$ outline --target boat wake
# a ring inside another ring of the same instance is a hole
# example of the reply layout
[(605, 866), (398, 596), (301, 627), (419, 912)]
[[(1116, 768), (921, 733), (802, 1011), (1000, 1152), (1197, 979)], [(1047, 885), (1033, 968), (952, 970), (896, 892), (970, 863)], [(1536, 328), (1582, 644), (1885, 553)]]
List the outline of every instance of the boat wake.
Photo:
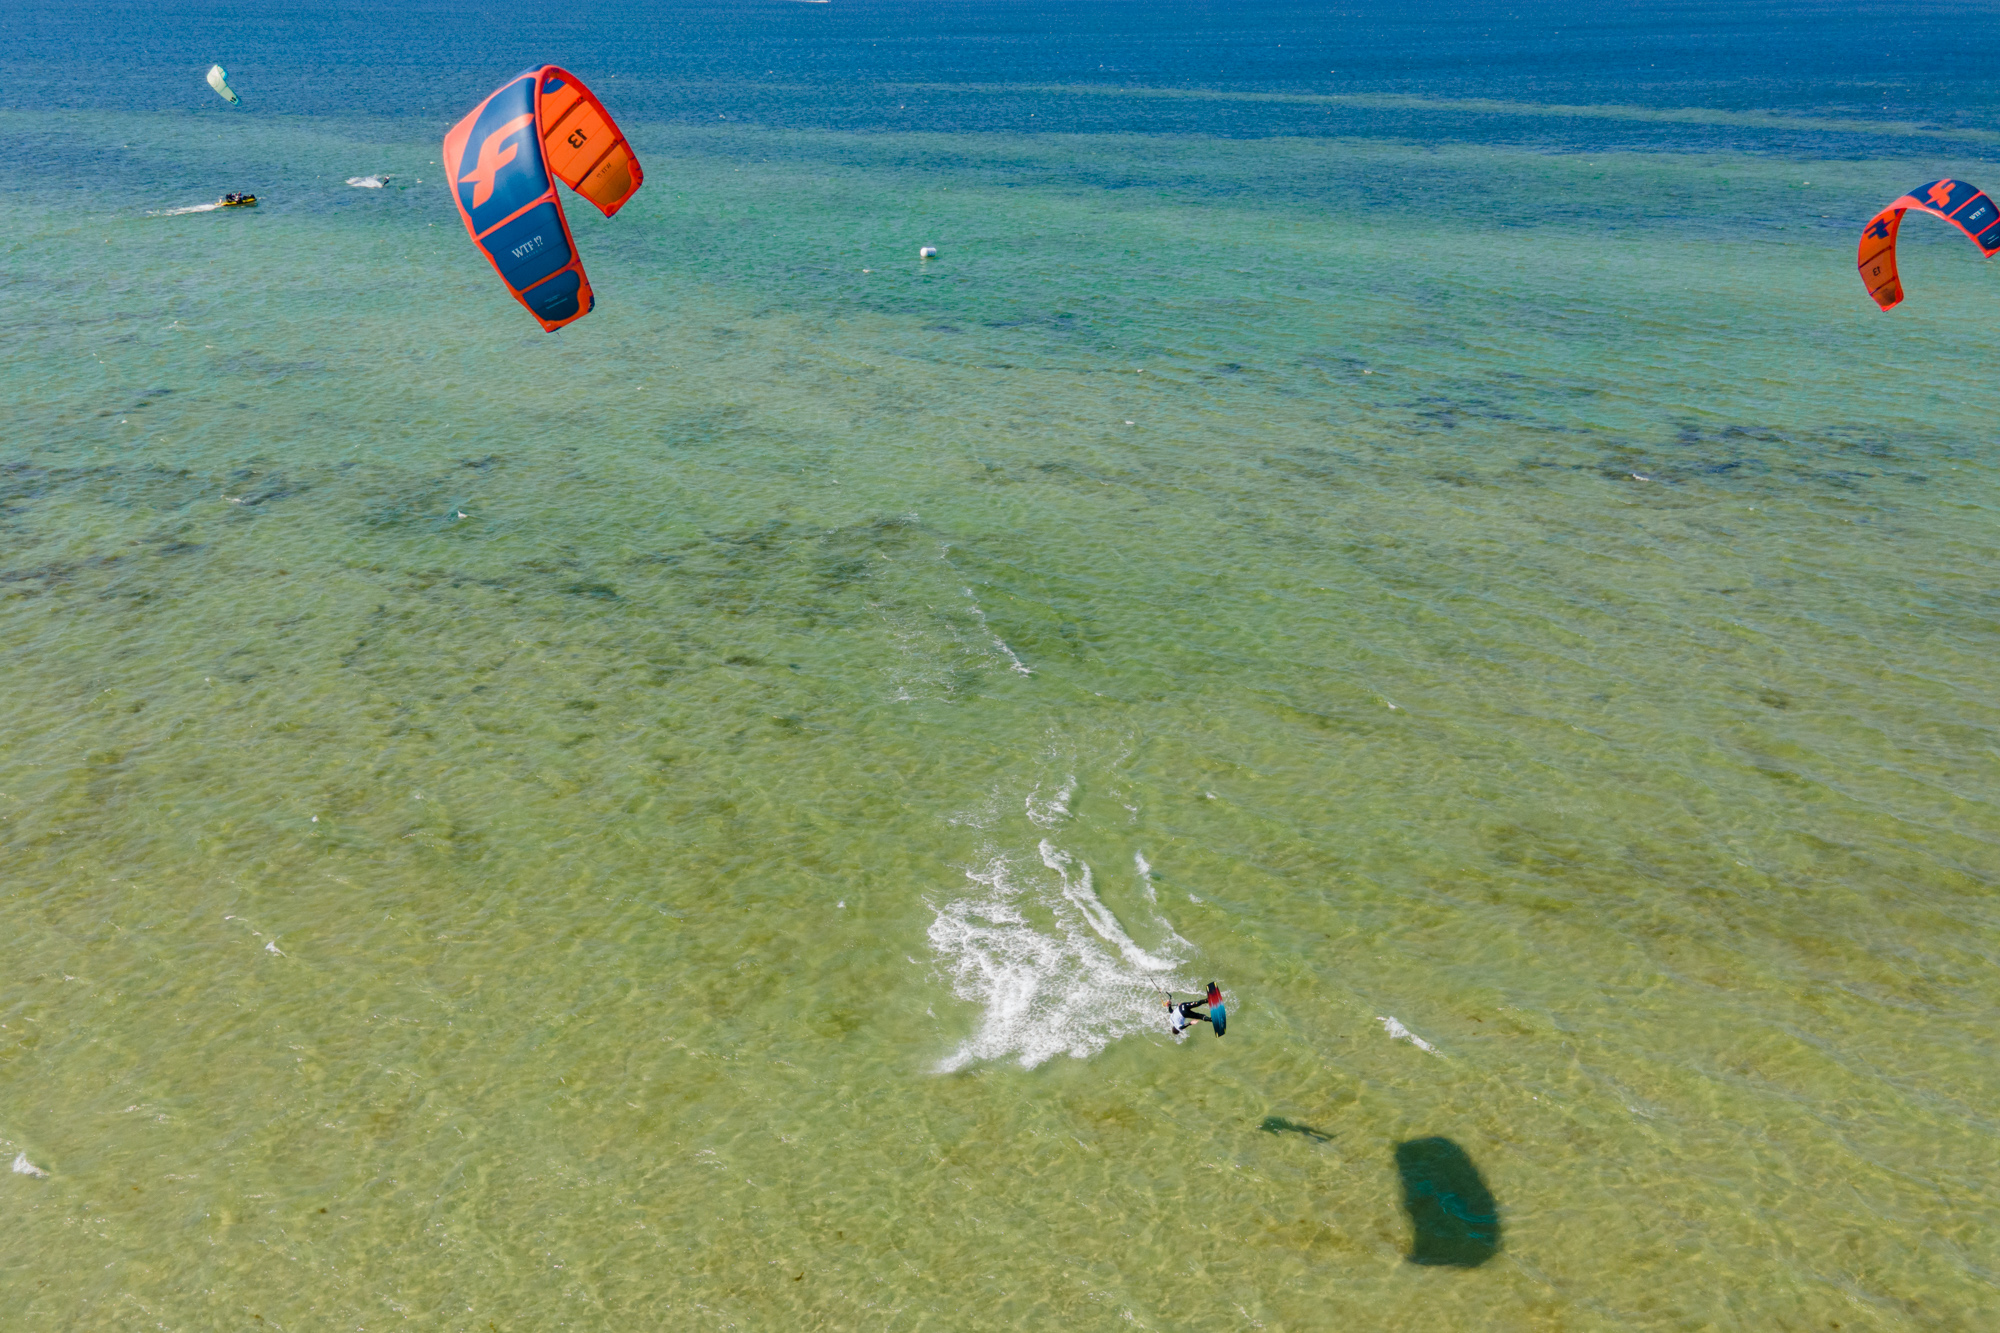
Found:
[(224, 206), (218, 202), (211, 202), (168, 209), (151, 211), (146, 216), (159, 217), (169, 217), (216, 211)]
[(366, 175), (347, 178), (345, 183), (352, 187), (370, 189), (382, 189), (391, 177), (387, 175)]

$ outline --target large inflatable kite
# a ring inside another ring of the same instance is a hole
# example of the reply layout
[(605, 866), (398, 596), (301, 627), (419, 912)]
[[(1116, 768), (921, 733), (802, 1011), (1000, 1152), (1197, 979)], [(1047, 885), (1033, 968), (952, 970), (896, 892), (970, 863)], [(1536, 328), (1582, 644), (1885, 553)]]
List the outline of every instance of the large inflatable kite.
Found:
[(1967, 182), (1944, 179), (1916, 188), (1891, 203), (1866, 224), (1859, 244), (1858, 263), (1860, 275), (1870, 295), (1886, 313), (1905, 298), (1896, 265), (1896, 240), (1904, 213), (1913, 208), (1945, 219), (1967, 236), (1988, 259), (2000, 251), (2000, 208), (1983, 192)]
[(462, 119), (445, 137), (443, 162), (466, 230), (513, 294), (550, 332), (588, 313), (596, 304), (553, 183), (557, 178), (611, 216), (640, 188), (644, 177), (635, 155), (603, 105), (573, 74), (551, 65), (517, 75)]

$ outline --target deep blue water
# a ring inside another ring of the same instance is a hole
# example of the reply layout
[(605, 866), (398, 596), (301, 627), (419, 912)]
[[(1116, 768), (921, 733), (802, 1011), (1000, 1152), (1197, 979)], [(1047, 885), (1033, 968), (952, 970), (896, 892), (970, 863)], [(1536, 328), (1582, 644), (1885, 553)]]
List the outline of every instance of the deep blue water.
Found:
[[(1544, 118), (1289, 102), (1119, 98), (1035, 89), (1039, 85), (1195, 90), (1236, 94), (1365, 95), (1775, 112), (1975, 127), (1994, 125), (2000, 30), (1992, 4), (1632, 3), (1306, 4), (1277, 0), (1227, 4), (1141, 0), (1056, 5), (1038, 0), (867, 0), (525, 5), (366, 1), (338, 6), (183, 3), (10, 3), (0, 13), (7, 54), (0, 106), (222, 112), (199, 79), (209, 61), (222, 61), (260, 114), (454, 116), (511, 71), (546, 61), (569, 64), (616, 88), (622, 115), (641, 122), (740, 120), (797, 128), (1196, 133), (1228, 136), (1381, 134), (1548, 142), (1557, 147), (1663, 147), (1786, 151), (1800, 142), (1787, 132), (1607, 122), (1552, 125)], [(1854, 134), (1840, 148), (1865, 156), (1868, 136)]]

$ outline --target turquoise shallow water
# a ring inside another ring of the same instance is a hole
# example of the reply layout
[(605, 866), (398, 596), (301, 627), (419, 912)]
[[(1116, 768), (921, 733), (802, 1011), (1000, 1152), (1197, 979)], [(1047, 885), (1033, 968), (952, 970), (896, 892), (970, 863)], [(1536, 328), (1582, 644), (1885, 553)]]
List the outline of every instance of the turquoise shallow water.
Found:
[[(649, 184), (615, 221), (571, 213), (601, 306), (562, 335), (542, 336), (472, 256), (439, 188), (428, 122), (105, 107), (3, 114), (0, 133), (101, 164), (100, 182), (10, 197), (0, 522), (0, 794), (10, 966), (0, 978), (0, 1145), (49, 1173), (0, 1175), (10, 1322), (28, 1326), (975, 1328), (1974, 1328), (1994, 1318), (1996, 595), (1992, 270), (1944, 229), (1907, 229), (1905, 308), (1876, 314), (1850, 268), (1858, 220), (1917, 180), (1989, 172), (1981, 130), (1876, 130), (1869, 155), (1714, 145), (1747, 112), (1604, 107), (1590, 115), (1667, 140), (1603, 150), (1475, 135), (1491, 106), (1432, 103), (1380, 133), (1276, 136), (629, 122)], [(1460, 1146), (1498, 1202), (1499, 1252), (1472, 1269), (1415, 1264), (1396, 1145), (1439, 1135)], [(1172, 1042), (1156, 1005), (1215, 976), (1230, 994), (1230, 1034)], [(268, 200), (254, 215), (171, 212), (248, 184)], [(1514, 107), (1569, 134), (1592, 116)]]

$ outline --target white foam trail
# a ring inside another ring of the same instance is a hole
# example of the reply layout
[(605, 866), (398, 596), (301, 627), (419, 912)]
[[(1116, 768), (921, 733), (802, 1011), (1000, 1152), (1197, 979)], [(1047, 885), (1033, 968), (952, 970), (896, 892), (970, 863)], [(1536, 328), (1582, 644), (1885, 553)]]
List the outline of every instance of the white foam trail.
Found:
[[(1191, 989), (1171, 972), (1178, 960), (1159, 958), (1136, 945), (1091, 890), (1087, 866), (1080, 877), (1071, 877), (1074, 860), (1044, 841), (1041, 860), (1057, 873), (1060, 892), (1042, 893), (1016, 879), (1013, 864), (997, 855), (982, 869), (965, 872), (980, 891), (941, 907), (929, 931), (930, 944), (950, 977), (955, 994), (984, 1008), (976, 1029), (937, 1069), (947, 1073), (977, 1062), (1012, 1058), (1027, 1069), (1063, 1053), (1085, 1059), (1120, 1037), (1162, 1028), (1160, 991), (1167, 988)], [(1052, 919), (1054, 930), (1038, 927), (1029, 912)]]
[(1135, 852), (1134, 861), (1148, 902), (1154, 906), (1153, 917), (1155, 922), (1173, 942), (1192, 952), (1196, 946), (1179, 934), (1159, 911), (1157, 896), (1151, 873), (1151, 865), (1141, 852)]
[(169, 209), (152, 211), (147, 216), (162, 217), (169, 217), (208, 212), (220, 209), (223, 205), (218, 202), (193, 205)]
[(1073, 774), (1065, 782), (1053, 798), (1046, 801), (1038, 801), (1041, 789), (1038, 784), (1025, 800), (1025, 809), (1029, 819), (1039, 827), (1050, 828), (1070, 815), (1069, 802), (1076, 790), (1076, 780)]
[(367, 175), (347, 178), (345, 183), (351, 187), (371, 189), (382, 189), (391, 177), (386, 175)]
[(50, 1173), (29, 1161), (24, 1152), (20, 1152), (13, 1161), (12, 1168), (13, 1173), (39, 1178), (47, 1178)]
[(1115, 917), (1094, 892), (1091, 870), (1087, 864), (1080, 864), (1081, 874), (1073, 880), (1069, 870), (1078, 863), (1044, 839), (1038, 847), (1044, 865), (1058, 874), (1064, 896), (1081, 912), (1085, 920), (1102, 939), (1116, 948), (1134, 966), (1149, 972), (1166, 973), (1175, 965), (1175, 960), (1162, 959), (1143, 950), (1129, 937)]
[(953, 606), (940, 607), (899, 605), (892, 599), (870, 605), (881, 616), (902, 661), (889, 669), (898, 702), (926, 698), (952, 698), (966, 687), (966, 682), (1003, 663), (1017, 671), (1026, 670), (994, 635), (974, 606), (970, 621)]
[(997, 633), (992, 630), (983, 611), (978, 604), (969, 586), (964, 592), (971, 606), (971, 610), (981, 627), (1010, 662), (1014, 671), (1023, 675), (1034, 674)]
[(1386, 1033), (1391, 1039), (1407, 1041), (1413, 1044), (1421, 1050), (1434, 1054), (1439, 1054), (1435, 1046), (1414, 1034), (1394, 1017), (1377, 1016), (1377, 1021), (1382, 1024)]

